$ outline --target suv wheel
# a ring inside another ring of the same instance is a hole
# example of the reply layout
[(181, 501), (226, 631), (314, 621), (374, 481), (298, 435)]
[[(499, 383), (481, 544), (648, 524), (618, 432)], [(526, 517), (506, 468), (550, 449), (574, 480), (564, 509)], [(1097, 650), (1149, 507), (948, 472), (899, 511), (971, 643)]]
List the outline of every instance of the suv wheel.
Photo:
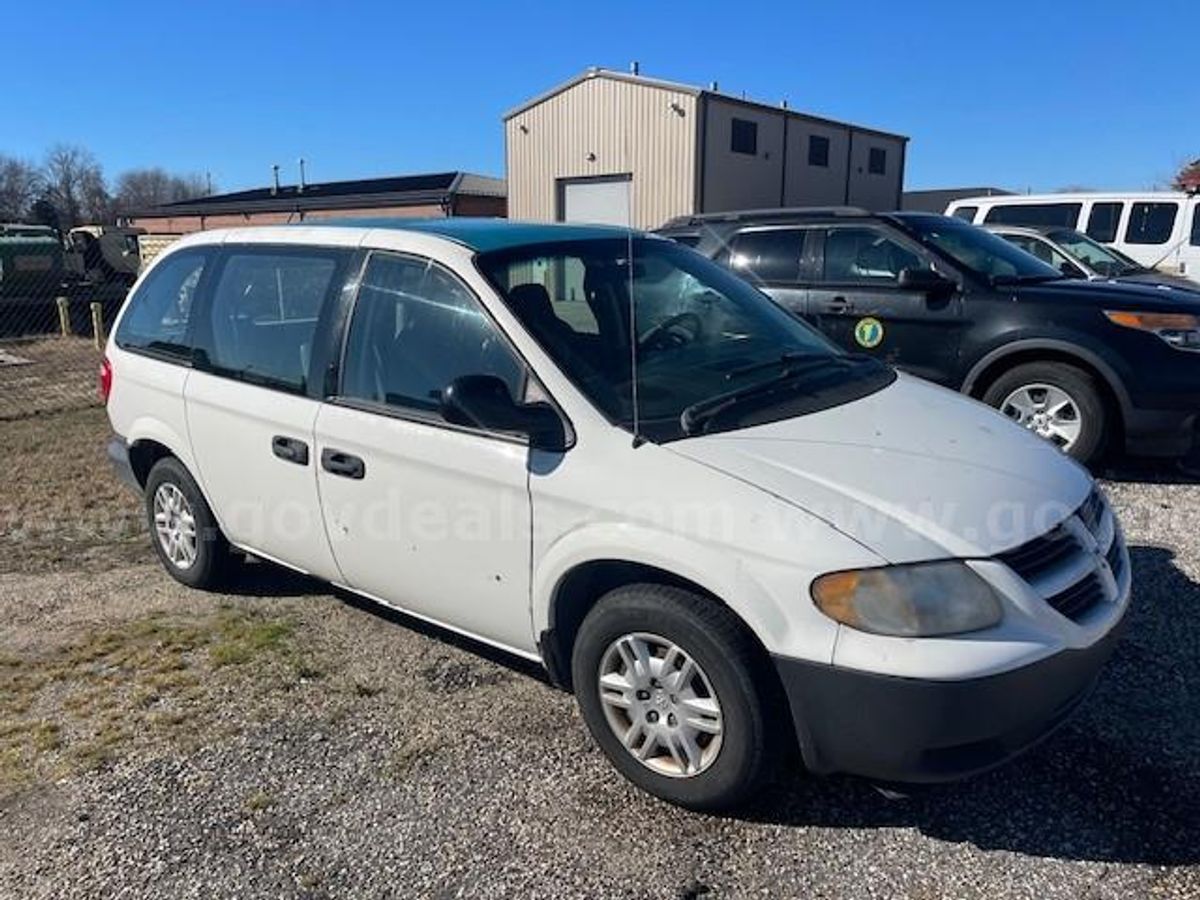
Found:
[(190, 473), (176, 458), (167, 457), (158, 461), (152, 468), (147, 479), (145, 491), (145, 505), (153, 546), (165, 569), (177, 580), (190, 587), (213, 588), (219, 583), (230, 558), (229, 546), (216, 523), (215, 518)]
[(730, 610), (679, 588), (643, 583), (619, 588), (604, 596), (587, 615), (578, 634), (572, 657), (573, 684), (582, 713), (594, 738), (617, 769), (637, 786), (667, 801), (693, 809), (711, 810), (729, 807), (749, 799), (765, 774), (772, 747), (764, 704), (773, 673), (766, 672), (762, 653)]
[(983, 400), (1017, 423), (1046, 439), (1074, 458), (1085, 463), (1097, 458), (1103, 443), (1107, 417), (1104, 403), (1094, 378), (1086, 372), (1068, 364), (1053, 362), (1023, 364), (1001, 375), (985, 392)]

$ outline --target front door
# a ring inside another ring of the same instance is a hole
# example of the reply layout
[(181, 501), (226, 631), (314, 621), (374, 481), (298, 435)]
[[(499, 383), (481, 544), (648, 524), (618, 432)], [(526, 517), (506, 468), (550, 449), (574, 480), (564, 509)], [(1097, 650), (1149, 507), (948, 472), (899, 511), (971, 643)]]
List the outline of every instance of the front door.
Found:
[(962, 323), (961, 295), (931, 296), (922, 291), (907, 290), (899, 286), (900, 272), (907, 268), (929, 268), (932, 262), (919, 248), (876, 226), (848, 225), (828, 228), (816, 259), (808, 299), (809, 320), (848, 352), (868, 354), (931, 381), (951, 385), (955, 378)]
[(189, 434), (200, 482), (227, 537), (236, 544), (325, 579), (339, 579), (325, 534), (317, 494), (312, 437), (319, 403), (310, 392), (310, 367), (322, 312), (333, 303), (349, 258), (349, 250), (244, 246), (223, 250), (196, 328), (197, 364), (184, 389)]
[(315, 424), (317, 480), (330, 543), (347, 586), (404, 610), (519, 651), (534, 652), (529, 595), (531, 526), (526, 444), (518, 437), (455, 426), (441, 418), (440, 390), (462, 375), (491, 374), (503, 379), (517, 398), (525, 388), (525, 368), (469, 289), (446, 270), (424, 259), (377, 251), (370, 257), (351, 319), (337, 396), (322, 405)]

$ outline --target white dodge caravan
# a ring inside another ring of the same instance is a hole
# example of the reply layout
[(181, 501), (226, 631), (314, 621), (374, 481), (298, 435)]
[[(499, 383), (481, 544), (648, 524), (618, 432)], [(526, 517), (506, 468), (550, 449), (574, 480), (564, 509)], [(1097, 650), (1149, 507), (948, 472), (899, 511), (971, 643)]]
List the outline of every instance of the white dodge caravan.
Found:
[(692, 808), (718, 808), (744, 800), (782, 750), (797, 746), (809, 771), (855, 773), (887, 783), (947, 780), (994, 767), (1050, 732), (1083, 700), (1112, 649), (1130, 601), (1130, 566), (1117, 521), (1089, 475), (1060, 452), (989, 408), (866, 359), (842, 353), (735, 276), (672, 241), (606, 228), (448, 220), (219, 230), (184, 238), (154, 262), (131, 294), (108, 345), (100, 382), (115, 435), (108, 453), (122, 475), (144, 495), (155, 548), (169, 574), (192, 587), (216, 586), (237, 552), (275, 561), (542, 664), (556, 683), (572, 688), (597, 743), (626, 777), (655, 795)]

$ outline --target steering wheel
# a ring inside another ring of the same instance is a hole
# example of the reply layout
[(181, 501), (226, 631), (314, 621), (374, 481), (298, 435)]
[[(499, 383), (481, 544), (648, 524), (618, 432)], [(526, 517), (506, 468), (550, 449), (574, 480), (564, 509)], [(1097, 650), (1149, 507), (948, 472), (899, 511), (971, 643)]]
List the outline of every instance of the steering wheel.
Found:
[(702, 318), (694, 312), (683, 312), (670, 317), (653, 326), (640, 337), (638, 343), (639, 348), (644, 351), (674, 349), (695, 341), (703, 333), (704, 325)]

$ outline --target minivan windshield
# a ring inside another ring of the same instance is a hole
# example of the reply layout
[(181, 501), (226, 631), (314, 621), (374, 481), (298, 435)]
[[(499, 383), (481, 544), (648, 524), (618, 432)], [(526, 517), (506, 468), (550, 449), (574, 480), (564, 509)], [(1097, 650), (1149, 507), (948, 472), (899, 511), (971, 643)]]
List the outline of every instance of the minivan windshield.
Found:
[(633, 236), (536, 244), (480, 255), (477, 265), (517, 317), (563, 372), (609, 420), (630, 431), (651, 440), (662, 441), (793, 417), (847, 403), (880, 390), (895, 379), (894, 371), (873, 359), (849, 356), (774, 304), (766, 295), (693, 251), (664, 239)]
[(1118, 277), (1145, 272), (1146, 268), (1127, 257), (1101, 244), (1084, 234), (1070, 229), (1047, 233), (1047, 238), (1061, 246), (1066, 253), (1080, 261), (1097, 273), (1109, 277)]
[(897, 219), (910, 234), (922, 243), (949, 258), (954, 262), (996, 284), (1046, 281), (1064, 278), (1061, 272), (989, 231), (952, 217), (929, 215), (897, 215)]

